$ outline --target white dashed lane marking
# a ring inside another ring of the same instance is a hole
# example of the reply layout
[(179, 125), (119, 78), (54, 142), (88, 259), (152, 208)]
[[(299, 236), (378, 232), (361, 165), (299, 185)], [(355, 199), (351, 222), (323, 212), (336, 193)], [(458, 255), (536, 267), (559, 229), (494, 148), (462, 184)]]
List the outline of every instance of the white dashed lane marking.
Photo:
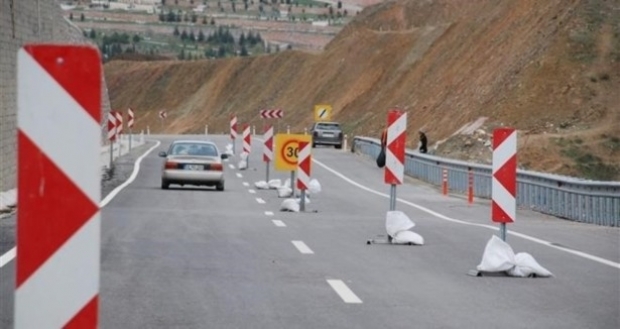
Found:
[(314, 252), (302, 241), (292, 241), (293, 245), (298, 249), (300, 253), (305, 254), (314, 254)]
[(265, 204), (266, 202), (261, 198), (256, 198), (256, 201), (260, 204)]
[(341, 280), (327, 280), (328, 283), (334, 290), (342, 299), (346, 303), (352, 303), (359, 304), (363, 302), (345, 283)]
[(275, 226), (280, 227), (286, 227), (286, 224), (280, 220), (272, 220), (272, 222), (273, 222)]
[(265, 211), (265, 215), (268, 216), (272, 216), (275, 214), (273, 212), (269, 211)]

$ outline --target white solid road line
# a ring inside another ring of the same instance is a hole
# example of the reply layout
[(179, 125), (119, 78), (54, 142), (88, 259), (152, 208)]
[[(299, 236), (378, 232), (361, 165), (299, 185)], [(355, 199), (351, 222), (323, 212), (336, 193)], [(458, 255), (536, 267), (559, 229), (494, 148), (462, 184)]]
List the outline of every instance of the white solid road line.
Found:
[(362, 304), (362, 300), (341, 280), (327, 280), (328, 283), (334, 290), (342, 299), (346, 303)]
[(274, 216), (274, 213), (271, 211), (265, 211), (265, 215), (268, 216)]
[(244, 176), (240, 173), (236, 173), (236, 176), (240, 178), (241, 178)]
[(243, 182), (243, 184), (242, 182), (243, 186), (248, 187), (251, 185), (247, 182)]
[(298, 249), (300, 253), (305, 254), (314, 254), (314, 252), (302, 241), (292, 241), (292, 244)]
[(256, 201), (260, 204), (264, 204), (267, 202), (261, 198), (256, 198)]
[(255, 194), (257, 192), (255, 190), (251, 189), (249, 189), (248, 192), (252, 194)]
[(279, 220), (272, 220), (272, 222), (273, 222), (275, 226), (280, 227), (286, 227), (286, 225), (283, 221)]
[[(606, 265), (619, 269), (620, 269), (620, 263), (612, 261), (580, 251), (570, 249), (555, 245), (550, 242), (520, 233), (513, 230), (508, 230), (507, 233), (545, 246), (559, 250), (584, 258)], [(466, 225), (476, 226), (496, 231), (500, 229), (494, 226), (483, 224), (473, 223), (462, 220), (452, 218), (422, 206), (397, 197), (397, 201), (427, 213), (437, 218), (456, 223)], [(329, 167), (316, 159), (312, 159), (312, 161), (337, 176), (351, 184), (361, 189), (386, 198), (390, 198), (388, 194), (382, 193), (365, 186), (356, 182), (337, 171)]]
[[(129, 178), (122, 184), (117, 187), (112, 191), (100, 202), (99, 207), (102, 208), (104, 207), (118, 194), (127, 186), (133, 182), (137, 176), (139, 172), (140, 166), (141, 161), (151, 152), (161, 144), (161, 141), (156, 141), (156, 144), (148, 150), (136, 160), (133, 171)], [(16, 247), (14, 247), (4, 254), (5, 255), (0, 256), (0, 268), (2, 268), (16, 257)]]

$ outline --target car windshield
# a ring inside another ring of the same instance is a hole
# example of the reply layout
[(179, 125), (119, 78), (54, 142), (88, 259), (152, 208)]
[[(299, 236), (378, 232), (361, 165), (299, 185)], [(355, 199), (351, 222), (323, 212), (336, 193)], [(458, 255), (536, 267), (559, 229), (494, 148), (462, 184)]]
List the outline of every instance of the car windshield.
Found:
[(339, 124), (335, 123), (321, 123), (317, 125), (317, 129), (328, 130), (340, 130), (340, 128)]
[(170, 155), (182, 155), (205, 156), (217, 156), (218, 154), (217, 149), (215, 145), (203, 143), (176, 143), (171, 146)]

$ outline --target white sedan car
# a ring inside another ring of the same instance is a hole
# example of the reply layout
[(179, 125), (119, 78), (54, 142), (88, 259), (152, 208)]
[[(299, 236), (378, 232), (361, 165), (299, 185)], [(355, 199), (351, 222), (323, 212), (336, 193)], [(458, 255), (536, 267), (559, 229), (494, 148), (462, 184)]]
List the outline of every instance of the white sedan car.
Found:
[(224, 167), (222, 164), (222, 159), (227, 159), (229, 155), (221, 153), (215, 144), (207, 141), (187, 140), (180, 140), (172, 143), (169, 148), (168, 152), (160, 152), (158, 156), (166, 158), (162, 170), (161, 189), (168, 189), (171, 184), (176, 184), (181, 185), (214, 186), (219, 191), (223, 191), (225, 182), (224, 175)]

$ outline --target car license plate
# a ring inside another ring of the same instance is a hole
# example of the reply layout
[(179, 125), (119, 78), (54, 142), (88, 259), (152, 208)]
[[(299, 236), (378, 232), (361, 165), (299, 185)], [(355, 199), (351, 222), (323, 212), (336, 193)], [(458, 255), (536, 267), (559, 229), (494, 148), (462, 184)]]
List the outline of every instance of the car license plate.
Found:
[(323, 136), (326, 137), (332, 137), (335, 135), (332, 133), (323, 133)]
[(188, 170), (195, 170), (197, 171), (204, 170), (204, 166), (203, 165), (187, 164), (189, 165), (185, 165), (185, 169)]

